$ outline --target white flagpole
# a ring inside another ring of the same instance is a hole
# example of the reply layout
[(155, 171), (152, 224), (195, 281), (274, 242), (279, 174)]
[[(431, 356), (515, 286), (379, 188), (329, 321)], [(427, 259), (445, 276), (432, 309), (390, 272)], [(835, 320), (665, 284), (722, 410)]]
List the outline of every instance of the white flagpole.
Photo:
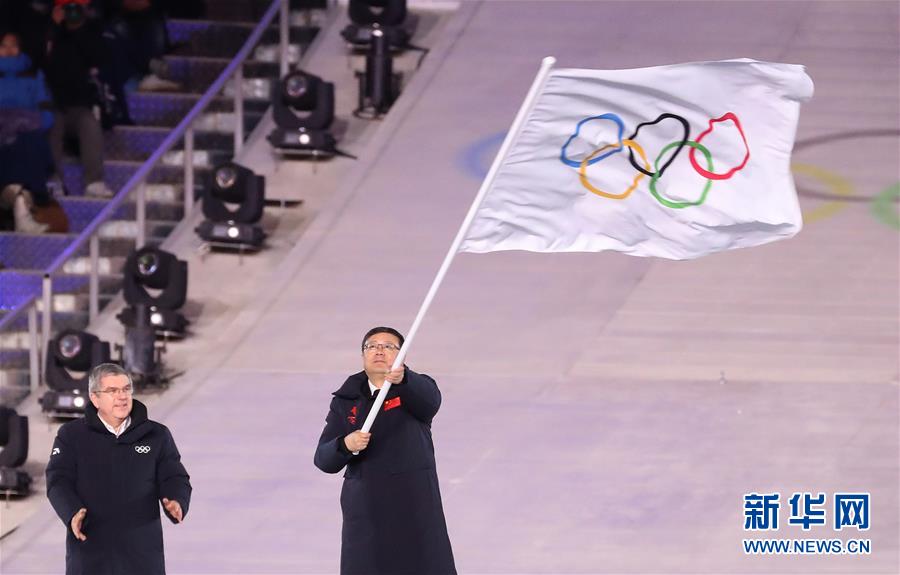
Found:
[[(552, 67), (557, 60), (553, 57), (545, 57), (527, 95), (514, 120), (512, 125), (460, 228), (427, 294), (392, 366), (391, 371), (402, 365), (408, 350), (431, 303), (473, 220), (477, 211), (488, 191), (491, 187), (502, 162), (525, 121), (544, 85)], [(361, 430), (366, 433), (370, 430), (391, 386), (386, 380), (373, 406), (369, 412)]]

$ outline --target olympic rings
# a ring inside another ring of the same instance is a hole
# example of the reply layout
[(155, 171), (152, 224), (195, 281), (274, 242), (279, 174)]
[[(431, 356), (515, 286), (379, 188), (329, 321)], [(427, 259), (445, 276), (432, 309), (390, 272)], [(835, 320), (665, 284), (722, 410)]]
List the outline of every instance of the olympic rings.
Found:
[[(643, 176), (651, 176), (650, 191), (654, 198), (666, 207), (677, 209), (700, 205), (705, 202), (713, 180), (726, 180), (745, 167), (750, 160), (750, 151), (745, 134), (737, 115), (732, 112), (728, 112), (720, 117), (709, 120), (709, 127), (697, 137), (696, 141), (690, 141), (690, 128), (686, 119), (675, 114), (663, 113), (653, 121), (640, 123), (629, 139), (623, 139), (624, 125), (620, 117), (612, 112), (585, 118), (578, 122), (575, 130), (561, 147), (560, 161), (568, 166), (578, 168), (580, 183), (589, 191), (597, 195), (611, 199), (622, 200), (628, 197), (636, 188)], [(689, 161), (696, 172), (708, 180), (697, 201), (676, 202), (663, 197), (656, 189), (656, 184), (676, 158), (684, 146), (690, 147)], [(744, 158), (740, 164), (723, 173), (713, 173), (712, 153), (700, 142), (704, 137), (713, 131), (715, 123), (731, 120), (738, 130), (745, 149)], [(628, 188), (623, 192), (618, 194), (607, 192), (596, 187), (588, 180), (586, 172), (587, 167), (625, 149), (629, 147), (629, 162), (639, 173)], [(578, 136), (583, 125), (587, 122), (598, 119), (613, 121), (618, 127), (617, 143), (607, 144), (596, 150), (579, 162), (567, 157), (567, 147)], [(682, 125), (684, 132), (684, 137), (665, 146), (660, 152), (654, 163), (655, 172), (651, 172), (649, 163), (643, 149), (635, 139), (642, 127), (656, 124), (666, 119), (674, 119)], [(702, 168), (695, 159), (695, 150), (700, 150), (706, 159), (708, 168)], [(667, 161), (660, 166), (660, 162), (665, 154), (674, 147), (675, 151)], [(634, 160), (634, 151), (637, 151), (644, 164), (643, 168)]]
[[(646, 172), (643, 170), (634, 179), (632, 185), (625, 190), (622, 194), (613, 194), (599, 189), (593, 186), (587, 178), (586, 171), (586, 167), (591, 164), (590, 160), (596, 155), (615, 144), (609, 144), (592, 153), (583, 160), (579, 167), (579, 177), (583, 186), (592, 192), (603, 197), (614, 199), (623, 199), (629, 196), (636, 188), (639, 182), (644, 176)], [(621, 141), (622, 146), (629, 148), (630, 152), (635, 150), (644, 162), (646, 168), (650, 167), (644, 151), (637, 143), (629, 139)], [(621, 151), (621, 145), (617, 151)]]
[(731, 178), (736, 172), (744, 168), (749, 160), (750, 156), (750, 152), (745, 135), (739, 120), (733, 113), (729, 112), (719, 118), (709, 120), (709, 127), (699, 135), (696, 141), (699, 144), (706, 135), (712, 132), (714, 123), (730, 120), (734, 123), (743, 141), (746, 152), (742, 163), (723, 174), (718, 174), (705, 170), (697, 164), (694, 152), (696, 148), (692, 148), (689, 154), (690, 161), (695, 170), (703, 176), (711, 180), (723, 180)]
[(712, 179), (708, 179), (698, 200), (694, 202), (674, 202), (663, 197), (656, 191), (656, 183), (661, 176), (662, 172), (659, 168), (659, 161), (666, 152), (671, 148), (675, 146), (682, 146), (686, 145), (690, 147), (692, 152), (697, 149), (701, 151), (706, 159), (709, 171), (713, 169), (713, 164), (711, 154), (707, 148), (697, 142), (684, 141), (680, 142), (673, 142), (664, 147), (661, 151), (655, 162), (655, 167), (657, 171), (652, 177), (650, 183), (650, 192), (660, 203), (667, 207), (675, 209), (681, 209), (687, 207), (699, 205), (704, 202), (712, 184)]
[(574, 168), (580, 168), (581, 162), (569, 159), (566, 154), (567, 148), (572, 141), (578, 136), (582, 126), (589, 121), (600, 119), (612, 121), (616, 124), (618, 129), (617, 142), (617, 148), (599, 157), (593, 159), (589, 161), (589, 165), (596, 163), (615, 153), (617, 153), (624, 149), (622, 144), (624, 129), (624, 124), (620, 117), (612, 112), (600, 115), (590, 117), (580, 120), (576, 126), (575, 132), (570, 136), (562, 147), (560, 156), (560, 160), (567, 165)]

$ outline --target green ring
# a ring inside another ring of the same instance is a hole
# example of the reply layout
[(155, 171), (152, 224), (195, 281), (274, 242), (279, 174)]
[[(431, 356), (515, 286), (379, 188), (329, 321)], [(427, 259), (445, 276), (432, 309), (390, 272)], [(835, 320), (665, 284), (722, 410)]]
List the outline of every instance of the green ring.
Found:
[(873, 201), (871, 206), (871, 210), (874, 216), (882, 222), (890, 227), (900, 230), (900, 213), (897, 212), (893, 205), (895, 198), (900, 197), (900, 182), (890, 186), (876, 196)]
[(705, 156), (708, 166), (707, 170), (713, 172), (713, 165), (710, 152), (704, 145), (691, 141), (675, 141), (662, 148), (654, 164), (656, 170), (650, 181), (650, 190), (653, 196), (663, 205), (675, 209), (679, 209), (702, 204), (705, 200), (709, 190), (712, 184), (712, 180), (708, 179), (699, 199), (694, 202), (674, 202), (664, 198), (656, 191), (656, 183), (659, 178), (659, 162), (663, 155), (669, 150), (674, 147), (682, 144), (698, 150)]

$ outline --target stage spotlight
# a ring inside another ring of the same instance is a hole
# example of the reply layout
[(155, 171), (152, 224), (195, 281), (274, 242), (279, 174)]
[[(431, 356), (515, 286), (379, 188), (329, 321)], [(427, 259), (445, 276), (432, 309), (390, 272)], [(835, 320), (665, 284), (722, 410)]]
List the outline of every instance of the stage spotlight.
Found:
[(254, 173), (250, 170), (233, 162), (227, 162), (216, 167), (212, 172), (202, 194), (202, 205), (203, 213), (206, 218), (195, 230), (202, 239), (214, 246), (260, 249), (266, 235), (258, 223), (262, 216), (265, 200), (265, 178)]
[(185, 335), (187, 320), (178, 311), (184, 304), (186, 300), (188, 271), (186, 262), (179, 260), (172, 254), (155, 247), (145, 247), (134, 252), (127, 258), (124, 269), (123, 291), (125, 300), (128, 305), (117, 317), (126, 328), (137, 326), (135, 307), (139, 305), (147, 306), (147, 317), (157, 335), (180, 338)]
[(406, 48), (415, 28), (415, 20), (408, 17), (406, 0), (350, 0), (348, 7), (348, 13), (351, 23), (342, 30), (341, 35), (354, 49), (366, 49), (374, 39), (374, 30), (380, 30), (385, 36), (389, 45), (398, 48)]
[(109, 362), (111, 356), (109, 343), (102, 341), (95, 335), (86, 332), (69, 329), (62, 331), (51, 341), (47, 356), (44, 375), (44, 381), (49, 389), (40, 399), (42, 411), (56, 417), (78, 417), (83, 415), (88, 395), (88, 372), (96, 365)]
[(355, 116), (374, 118), (385, 114), (399, 95), (400, 75), (393, 73), (393, 64), (392, 55), (389, 49), (387, 38), (381, 29), (375, 29), (373, 33), (369, 52), (366, 57), (366, 69), (364, 73), (356, 72), (359, 83), (358, 107), (354, 112)]
[(159, 354), (155, 344), (156, 334), (156, 327), (162, 321), (162, 315), (153, 311), (145, 304), (137, 304), (132, 307), (133, 313), (133, 324), (126, 327), (125, 345), (123, 349), (122, 364), (132, 375), (136, 384), (153, 383), (161, 379), (161, 364)]
[(278, 83), (273, 85), (272, 102), (273, 118), (277, 128), (266, 138), (274, 147), (280, 150), (315, 156), (332, 156), (337, 154), (335, 137), (328, 131), (334, 120), (335, 95), (333, 83), (326, 82), (317, 76), (297, 70), (288, 74)]
[(4, 406), (0, 406), (0, 460), (0, 491), (13, 495), (25, 495), (29, 492), (32, 478), (26, 471), (17, 468), (23, 465), (27, 459), (29, 444), (29, 435), (28, 420), (26, 416), (18, 415), (14, 409)]

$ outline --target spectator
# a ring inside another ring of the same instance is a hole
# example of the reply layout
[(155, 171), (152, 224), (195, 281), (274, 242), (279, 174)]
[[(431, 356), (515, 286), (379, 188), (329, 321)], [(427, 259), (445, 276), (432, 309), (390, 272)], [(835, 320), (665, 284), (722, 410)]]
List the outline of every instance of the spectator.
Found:
[(0, 21), (9, 23), (8, 29), (14, 31), (19, 34), (20, 46), (21, 51), (28, 54), (34, 67), (40, 69), (44, 68), (47, 44), (52, 23), (50, 15), (54, 0), (11, 0), (6, 3), (8, 7), (0, 16)]
[(13, 212), (15, 231), (26, 233), (41, 233), (47, 231), (47, 226), (34, 220), (32, 211), (35, 206), (47, 206), (50, 202), (46, 182), (53, 169), (52, 157), (49, 146), (47, 132), (54, 119), (49, 111), (50, 103), (42, 73), (32, 68), (30, 57), (20, 51), (19, 39), (16, 34), (9, 32), (0, 35), (0, 205)]
[(124, 47), (126, 73), (129, 79), (136, 81), (138, 89), (149, 91), (177, 91), (182, 87), (178, 84), (163, 78), (167, 72), (167, 66), (163, 56), (169, 49), (169, 41), (164, 14), (160, 8), (151, 0), (107, 0), (105, 12), (110, 22), (109, 26), (111, 31)]
[(85, 194), (92, 197), (110, 197), (114, 194), (103, 181), (103, 134), (99, 119), (100, 92), (99, 69), (103, 57), (101, 30), (99, 23), (89, 17), (87, 10), (88, 0), (56, 0), (52, 15), (53, 25), (46, 63), (47, 77), (55, 108), (54, 124), (50, 132), (50, 142), (58, 178), (62, 176), (65, 137), (73, 134), (78, 140), (80, 157), (84, 172)]

